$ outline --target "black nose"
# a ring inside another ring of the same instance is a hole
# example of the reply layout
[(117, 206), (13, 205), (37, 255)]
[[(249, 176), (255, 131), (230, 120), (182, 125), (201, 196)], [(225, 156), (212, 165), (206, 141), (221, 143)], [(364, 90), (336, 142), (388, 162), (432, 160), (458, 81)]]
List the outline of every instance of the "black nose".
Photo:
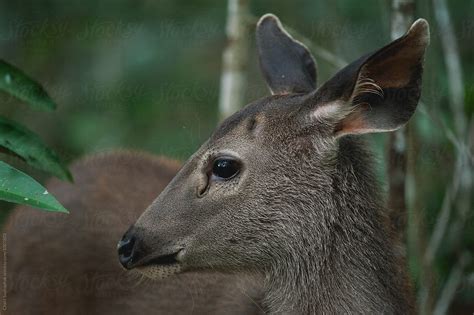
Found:
[(117, 247), (118, 251), (119, 259), (120, 262), (124, 268), (129, 269), (133, 261), (134, 255), (136, 251), (135, 251), (134, 247), (136, 239), (134, 235), (129, 231), (123, 236), (122, 240), (120, 240)]

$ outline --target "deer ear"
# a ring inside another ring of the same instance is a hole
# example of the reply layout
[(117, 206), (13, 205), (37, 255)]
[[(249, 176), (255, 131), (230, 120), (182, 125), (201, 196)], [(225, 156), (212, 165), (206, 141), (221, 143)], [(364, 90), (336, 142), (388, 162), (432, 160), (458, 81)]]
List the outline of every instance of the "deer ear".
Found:
[(410, 28), (405, 35), (394, 41), (376, 52), (363, 57), (344, 68), (318, 90), (319, 97), (323, 100), (318, 103), (322, 104), (312, 111), (312, 117), (333, 116), (337, 122), (335, 129), (337, 135), (390, 131), (397, 129), (409, 121), (415, 110), (420, 97), (424, 54), (429, 42), (429, 27), (427, 21), (419, 18)]
[(273, 94), (306, 93), (313, 91), (316, 85), (316, 64), (311, 54), (305, 46), (291, 37), (284, 29), (278, 18), (272, 14), (267, 14), (261, 17), (257, 25), (256, 38), (259, 59), (261, 70), (270, 89)]

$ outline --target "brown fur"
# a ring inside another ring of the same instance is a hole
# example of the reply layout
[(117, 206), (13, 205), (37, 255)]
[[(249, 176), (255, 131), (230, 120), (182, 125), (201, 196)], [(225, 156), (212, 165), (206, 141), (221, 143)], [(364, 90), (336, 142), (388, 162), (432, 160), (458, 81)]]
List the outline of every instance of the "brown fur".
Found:
[(210, 314), (255, 314), (259, 310), (255, 300), (256, 290), (243, 280), (227, 275), (203, 273), (189, 273), (157, 282), (141, 279), (140, 275), (127, 273), (121, 267), (117, 259), (116, 244), (127, 227), (135, 221), (146, 206), (157, 196), (180, 168), (179, 162), (149, 155), (117, 152), (90, 157), (76, 163), (72, 168), (75, 179), (75, 185), (52, 179), (47, 187), (63, 204), (70, 211), (69, 215), (43, 212), (23, 206), (16, 209), (9, 219), (4, 230), (7, 237), (7, 265), (8, 271), (7, 314)]
[[(254, 102), (226, 120), (211, 137), (188, 161), (164, 190), (165, 185), (177, 171), (178, 165), (146, 156), (121, 154), (92, 159), (75, 166), (76, 186), (52, 182), (50, 188), (72, 212), (71, 217), (36, 212), (22, 208), (10, 221), (7, 230), (9, 239), (10, 297), (13, 312), (73, 314), (89, 313), (190, 313), (247, 314), (261, 311), (254, 299), (260, 295), (250, 278), (208, 274), (215, 271), (254, 275), (263, 286), (262, 305), (271, 314), (410, 314), (415, 313), (403, 258), (386, 218), (380, 187), (373, 170), (373, 160), (365, 142), (354, 134), (395, 130), (405, 124), (414, 113), (421, 93), (422, 60), (429, 38), (428, 23), (419, 19), (405, 36), (378, 50), (353, 62), (315, 91), (316, 67), (310, 53), (283, 30), (277, 16), (265, 15), (257, 25), (257, 40), (262, 70), (274, 95)], [(147, 204), (151, 204), (120, 241), (119, 259), (127, 269), (136, 268), (146, 275), (162, 277), (185, 272), (158, 282), (141, 284), (126, 277), (116, 261), (115, 243)], [(219, 163), (230, 160), (240, 167), (229, 176), (221, 174)], [(349, 124), (340, 123), (347, 116), (353, 121)], [(35, 277), (47, 282), (32, 282)], [(13, 242), (22, 243), (16, 250)], [(28, 285), (21, 285), (22, 276)]]

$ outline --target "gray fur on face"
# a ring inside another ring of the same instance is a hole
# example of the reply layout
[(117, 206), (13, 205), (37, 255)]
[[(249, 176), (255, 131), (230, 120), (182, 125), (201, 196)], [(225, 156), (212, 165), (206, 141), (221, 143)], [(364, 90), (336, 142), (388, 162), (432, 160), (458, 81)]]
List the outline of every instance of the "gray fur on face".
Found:
[[(303, 129), (292, 122), (295, 113), (287, 107), (288, 99), (272, 97), (261, 101), (268, 105), (255, 104), (259, 111), (246, 110), (260, 116), (258, 124), (253, 130), (246, 129), (246, 123), (252, 116), (244, 117), (235, 128), (231, 129), (225, 123), (221, 128), (228, 131), (206, 144), (194, 155), (168, 187), (138, 221), (136, 227), (143, 231), (142, 240), (149, 244), (152, 251), (163, 251), (167, 244), (179, 245), (185, 252), (182, 259), (183, 270), (211, 269), (226, 272), (241, 272), (262, 274), (265, 278), (266, 296), (264, 302), (268, 310), (277, 313), (335, 313), (349, 311), (355, 313), (387, 311), (394, 314), (396, 304), (404, 303), (404, 294), (400, 288), (403, 278), (394, 270), (397, 260), (392, 251), (390, 236), (384, 228), (384, 212), (380, 199), (379, 186), (372, 171), (372, 159), (362, 139), (349, 136), (338, 139), (323, 139), (327, 135)], [(243, 170), (239, 176), (227, 182), (210, 182), (205, 174), (213, 157), (231, 153), (243, 162)], [(207, 193), (198, 199), (196, 192), (202, 181), (207, 181)], [(304, 97), (293, 97), (295, 103), (303, 101)], [(283, 107), (277, 106), (280, 101)]]
[[(370, 55), (361, 58), (342, 70), (317, 90), (306, 93), (307, 89), (315, 84), (314, 63), (300, 43), (294, 45), (275, 16), (267, 15), (262, 18), (257, 31), (261, 59), (268, 60), (261, 66), (274, 95), (252, 103), (223, 122), (210, 138), (188, 161), (170, 184), (138, 220), (135, 226), (135, 233), (145, 256), (151, 258), (178, 252), (180, 270), (214, 270), (226, 272), (240, 272), (263, 276), (265, 289), (264, 305), (270, 313), (320, 314), (348, 313), (405, 314), (413, 312), (413, 303), (408, 287), (402, 259), (395, 253), (397, 247), (386, 219), (379, 187), (373, 172), (373, 160), (362, 138), (353, 134), (393, 130), (406, 123), (413, 113), (420, 94), (422, 57), (427, 43), (427, 23), (418, 20), (405, 36)], [(214, 160), (224, 156), (231, 157), (241, 164), (240, 172), (230, 180), (218, 180), (211, 174)], [(291, 61), (291, 68), (302, 67), (297, 71), (289, 70), (288, 81), (274, 62), (296, 56), (301, 59)], [(311, 82), (304, 84), (305, 78), (311, 78)], [(301, 90), (305, 93), (287, 93)]]

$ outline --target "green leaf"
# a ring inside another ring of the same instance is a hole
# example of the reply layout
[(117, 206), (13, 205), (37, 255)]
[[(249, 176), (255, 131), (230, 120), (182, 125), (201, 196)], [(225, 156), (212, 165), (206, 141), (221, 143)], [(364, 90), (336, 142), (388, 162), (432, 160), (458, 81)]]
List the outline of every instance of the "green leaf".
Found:
[(0, 162), (0, 199), (10, 202), (28, 205), (38, 208), (50, 211), (68, 213), (68, 211), (40, 184), (32, 178), (20, 171), (1, 161)]
[(46, 146), (38, 136), (29, 130), (15, 122), (0, 116), (0, 146), (3, 147), (17, 155), (30, 165), (41, 170), (51, 173), (61, 179), (72, 181), (72, 175), (54, 152)]
[(56, 108), (56, 104), (52, 100), (42, 86), (29, 77), (19, 69), (9, 64), (2, 60), (0, 60), (0, 89), (38, 109), (45, 110), (53, 110)]

